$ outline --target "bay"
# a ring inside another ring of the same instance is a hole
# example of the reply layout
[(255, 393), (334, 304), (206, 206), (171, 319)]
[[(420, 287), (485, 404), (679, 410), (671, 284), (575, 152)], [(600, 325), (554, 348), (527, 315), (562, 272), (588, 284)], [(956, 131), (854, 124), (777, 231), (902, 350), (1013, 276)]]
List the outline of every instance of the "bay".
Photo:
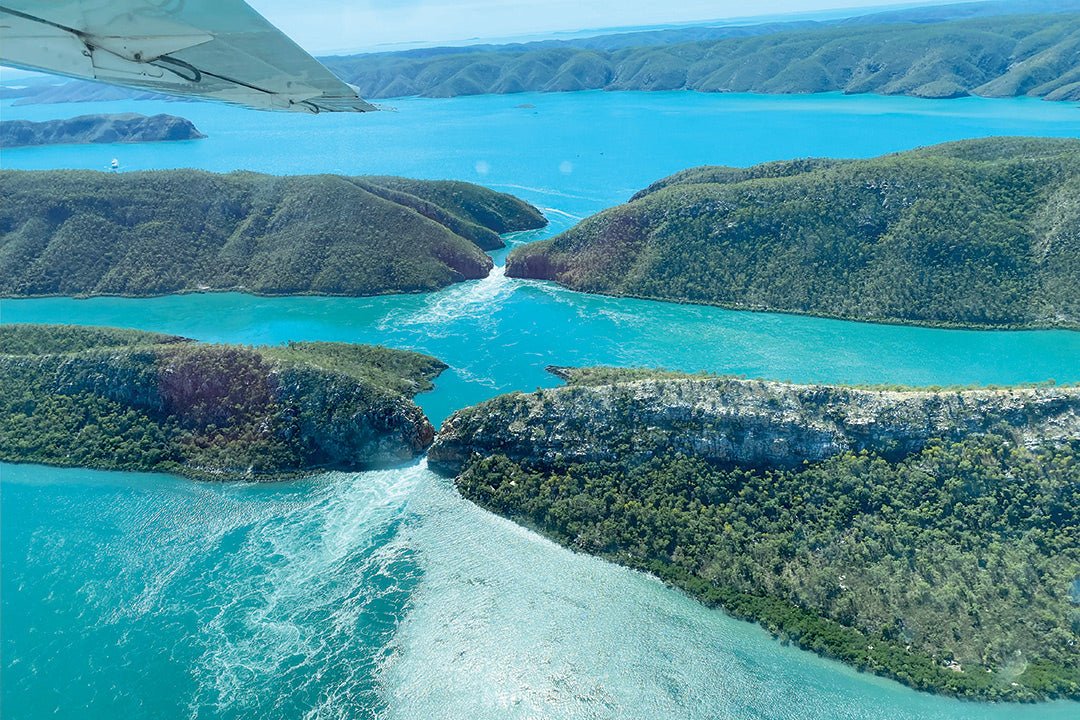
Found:
[[(1073, 716), (1078, 705), (992, 706), (929, 696), (780, 645), (758, 628), (709, 610), (645, 576), (570, 552), (469, 504), (420, 463), (397, 470), (316, 478), (273, 486), (201, 484), (164, 476), (0, 464), (0, 535), (3, 557), (2, 697), (5, 717), (618, 718), (992, 718)], [(551, 227), (507, 238), (513, 244), (548, 237), (671, 172), (705, 163), (738, 165), (808, 155), (865, 157), (948, 140), (1002, 134), (1080, 137), (1078, 107), (1028, 99), (931, 101), (870, 96), (768, 96), (590, 92), (393, 101), (396, 111), (362, 116), (291, 116), (197, 103), (130, 103), (3, 107), (4, 118), (46, 119), (88, 112), (170, 112), (191, 118), (209, 139), (175, 144), (25, 148), (2, 152), (3, 168), (103, 168), (116, 156), (125, 170), (183, 167), (289, 173), (393, 174), (470, 180), (520, 195), (545, 210)], [(260, 298), (235, 294), (124, 298), (3, 300), (3, 322), (63, 322), (145, 328), (217, 342), (271, 343), (309, 339), (372, 342), (430, 352), (453, 366), (420, 401), (436, 424), (455, 409), (500, 393), (556, 384), (546, 365), (660, 366), (810, 382), (952, 384), (1080, 381), (1080, 333), (935, 330), (590, 296), (503, 276), (501, 250), (493, 276), (424, 296)]]

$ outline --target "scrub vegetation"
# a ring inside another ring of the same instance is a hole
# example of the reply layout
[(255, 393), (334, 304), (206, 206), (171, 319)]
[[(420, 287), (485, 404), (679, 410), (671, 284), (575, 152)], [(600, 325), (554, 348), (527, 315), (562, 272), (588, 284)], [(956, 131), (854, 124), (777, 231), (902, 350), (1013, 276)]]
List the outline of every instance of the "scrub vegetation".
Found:
[(431, 425), (410, 398), (432, 388), (431, 381), (446, 365), (426, 355), (377, 347), (334, 343), (296, 343), (270, 348), (201, 344), (180, 337), (106, 328), (30, 325), (0, 325), (0, 460), (113, 469), (174, 472), (206, 479), (278, 479), (326, 469), (361, 469), (408, 460), (424, 451), (434, 437)]
[(329, 175), (280, 177), (244, 172), (217, 174), (191, 170), (115, 173), (82, 171), (2, 171), (0, 179), (0, 296), (87, 295), (148, 296), (182, 292), (231, 290), (270, 295), (297, 294), (363, 295), (431, 291), (465, 279), (486, 277), (493, 263), (484, 251), (504, 246), (498, 234), (541, 227), (547, 222), (535, 208), (514, 197), (462, 182), (413, 180), (389, 177), (348, 177)]
[(1080, 442), (1076, 421), (1080, 392), (1047, 386), (1018, 390), (863, 390), (657, 373), (560, 369), (569, 387), (507, 395), (459, 412), (447, 421), (430, 455), (433, 468), (453, 474), (465, 498), (537, 530), (571, 548), (654, 574), (706, 603), (763, 626), (783, 640), (923, 690), (981, 699), (1035, 700), (1056, 697), (1080, 698)]
[(714, 467), (696, 457), (657, 456), (639, 465), (589, 462), (542, 473), (498, 455), (474, 461), (457, 481), (463, 495), (487, 508), (535, 528), (571, 547), (649, 572), (740, 618), (756, 621), (786, 641), (921, 689), (986, 699), (1080, 698), (1080, 667), (1076, 664), (1080, 608), (1070, 600), (1070, 588), (1080, 577), (1080, 554), (1075, 535), (1080, 515), (1080, 444), (1030, 449), (991, 434), (958, 442), (939, 441), (897, 464), (872, 454), (847, 454), (801, 470), (762, 472)]
[(935, 21), (935, 11), (951, 10), (945, 7), (874, 16), (836, 23), (797, 23), (721, 28), (702, 28), (623, 34), (589, 39), (521, 45), (431, 49), (330, 58), (324, 61), (343, 78), (359, 87), (363, 96), (378, 98), (409, 96), (450, 97), (463, 95), (592, 90), (692, 90), (710, 92), (799, 93), (841, 92), (947, 98), (976, 94), (989, 97), (1034, 96), (1057, 100), (1080, 100), (1080, 70), (1074, 58), (1080, 43), (1080, 14), (1007, 15)]
[(85, 115), (72, 118), (45, 121), (13, 120), (0, 122), (0, 147), (16, 147), (60, 144), (115, 143), (136, 143), (170, 141), (184, 141), (206, 138), (188, 119), (161, 113), (150, 117), (133, 113), (113, 114)]
[(769, 163), (748, 168), (702, 167), (678, 173), (637, 194), (629, 203), (597, 214), (557, 237), (517, 248), (508, 258), (508, 276), (553, 280), (580, 291), (874, 321), (982, 328), (1080, 327), (1080, 140), (1065, 139), (991, 138), (953, 143), (865, 160), (807, 159)]

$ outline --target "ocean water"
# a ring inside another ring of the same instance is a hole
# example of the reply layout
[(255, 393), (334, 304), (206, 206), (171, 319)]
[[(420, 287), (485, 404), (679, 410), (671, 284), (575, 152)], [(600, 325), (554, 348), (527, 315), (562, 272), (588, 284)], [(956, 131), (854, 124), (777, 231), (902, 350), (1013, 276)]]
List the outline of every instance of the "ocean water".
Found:
[[(0, 464), (1, 711), (4, 717), (379, 718), (1065, 718), (1080, 712), (1078, 704), (984, 705), (929, 696), (779, 644), (758, 628), (707, 609), (646, 576), (572, 553), (468, 503), (420, 462), (393, 471), (332, 475), (270, 486), (203, 484), (166, 476)], [(125, 169), (196, 167), (218, 171), (382, 173), (470, 180), (518, 194), (545, 210), (551, 227), (507, 238), (512, 245), (549, 236), (670, 172), (703, 162), (735, 165), (807, 155), (868, 156), (949, 140), (999, 134), (1080, 136), (1078, 107), (1026, 99), (934, 101), (866, 96), (765, 97), (601, 92), (396, 101), (396, 111), (362, 116), (290, 116), (192, 102), (2, 107), (4, 119), (62, 117), (85, 112), (169, 112), (193, 119), (209, 139), (175, 144), (30, 148), (2, 152), (3, 168), (103, 168), (115, 156)], [(38, 299), (0, 302), (0, 321), (105, 324), (174, 332), (209, 341), (268, 343), (307, 339), (373, 342), (431, 352), (452, 366), (419, 401), (437, 424), (455, 409), (500, 393), (556, 384), (547, 364), (657, 366), (806, 381), (954, 384), (1080, 380), (1080, 333), (945, 331), (587, 296), (546, 284), (507, 279), (498, 267), (491, 277), (426, 295), (367, 298), (257, 298), (232, 293), (147, 299)]]

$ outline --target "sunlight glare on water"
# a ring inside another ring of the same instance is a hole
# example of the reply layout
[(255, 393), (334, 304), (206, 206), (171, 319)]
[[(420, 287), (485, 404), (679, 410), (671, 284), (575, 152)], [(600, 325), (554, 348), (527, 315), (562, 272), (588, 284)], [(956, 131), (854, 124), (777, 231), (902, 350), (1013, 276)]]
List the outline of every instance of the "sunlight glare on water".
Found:
[(994, 707), (925, 696), (792, 648), (782, 647), (761, 629), (710, 610), (649, 577), (562, 548), (462, 500), (445, 481), (427, 474), (409, 506), (416, 519), (403, 533), (417, 552), (422, 574), (381, 676), (388, 719), (442, 718), (579, 720), (609, 718), (649, 718), (653, 720), (709, 720), (759, 718), (826, 720), (869, 718), (884, 720), (1006, 719), (1065, 718), (1076, 708), (1062, 705)]

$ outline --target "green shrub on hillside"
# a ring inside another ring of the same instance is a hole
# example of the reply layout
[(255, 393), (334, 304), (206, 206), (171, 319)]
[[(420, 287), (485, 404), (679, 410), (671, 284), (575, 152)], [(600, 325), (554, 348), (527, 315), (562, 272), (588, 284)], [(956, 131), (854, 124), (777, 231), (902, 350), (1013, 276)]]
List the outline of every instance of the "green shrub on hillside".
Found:
[(1080, 698), (1080, 610), (1069, 594), (1080, 573), (1076, 528), (1080, 522), (1080, 443), (1027, 448), (1002, 435), (983, 435), (956, 442), (939, 441), (896, 463), (872, 454), (846, 454), (800, 469), (763, 471), (715, 467), (695, 457), (658, 454), (644, 462), (583, 463), (543, 470), (498, 455), (474, 459), (456, 481), (463, 494), (482, 506), (536, 528), (568, 546), (651, 572), (700, 599), (761, 625), (800, 646), (923, 689), (985, 699)]
[(125, 330), (63, 326), (0, 325), (0, 460), (131, 470), (159, 470), (212, 479), (271, 479), (307, 473), (323, 468), (356, 469), (407, 460), (422, 452), (432, 440), (434, 430), (410, 397), (431, 388), (431, 380), (446, 367), (438, 360), (421, 354), (376, 347), (330, 343), (298, 343), (268, 348), (200, 344), (171, 336)]
[(554, 280), (581, 291), (723, 305), (735, 308), (797, 312), (861, 320), (975, 327), (1080, 327), (1080, 140), (992, 138), (955, 143), (866, 160), (840, 161), (809, 160), (767, 164), (750, 168), (695, 168), (656, 183), (627, 204), (600, 213), (553, 239), (518, 247), (508, 258), (507, 275)]
[(636, 33), (544, 44), (430, 49), (326, 58), (327, 65), (359, 88), (365, 97), (397, 97), (417, 95), (432, 97), (501, 93), (593, 90), (692, 90), (709, 92), (798, 93), (841, 92), (949, 98), (971, 94), (995, 97), (1028, 95), (1057, 100), (1080, 100), (1080, 76), (1075, 59), (1080, 14), (1047, 13), (922, 22), (851, 23), (800, 29), (792, 24), (734, 28), (703, 28)]
[(112, 174), (84, 171), (0, 171), (0, 296), (77, 295), (153, 295), (204, 290), (233, 290), (264, 294), (314, 294), (357, 295), (429, 291), (466, 279), (485, 277), (493, 264), (483, 251), (503, 246), (498, 233), (536, 228), (546, 222), (537, 210), (517, 198), (465, 183), (381, 178), (355, 178), (329, 175), (278, 177), (248, 173), (215, 174), (190, 170)]

